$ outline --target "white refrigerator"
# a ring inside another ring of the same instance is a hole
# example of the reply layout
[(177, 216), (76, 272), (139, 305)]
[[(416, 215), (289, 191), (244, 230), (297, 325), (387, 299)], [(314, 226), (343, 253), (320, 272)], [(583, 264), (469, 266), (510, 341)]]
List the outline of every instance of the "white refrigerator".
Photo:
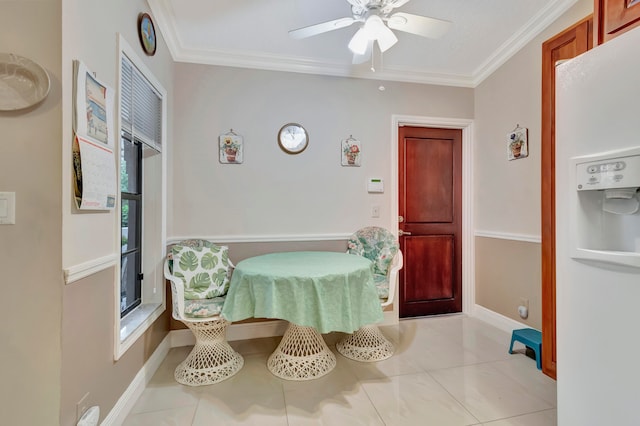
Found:
[(556, 256), (557, 278), (556, 284), (557, 380), (558, 424), (565, 425), (640, 425), (640, 215), (638, 211), (640, 178), (640, 27), (620, 36), (556, 68)]

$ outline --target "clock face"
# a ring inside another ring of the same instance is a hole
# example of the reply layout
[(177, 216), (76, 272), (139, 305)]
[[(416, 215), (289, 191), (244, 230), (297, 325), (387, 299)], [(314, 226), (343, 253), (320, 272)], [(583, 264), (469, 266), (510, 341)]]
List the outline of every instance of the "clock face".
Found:
[(290, 123), (281, 128), (278, 135), (278, 142), (281, 148), (286, 152), (292, 154), (296, 154), (301, 152), (308, 146), (308, 133), (300, 124)]

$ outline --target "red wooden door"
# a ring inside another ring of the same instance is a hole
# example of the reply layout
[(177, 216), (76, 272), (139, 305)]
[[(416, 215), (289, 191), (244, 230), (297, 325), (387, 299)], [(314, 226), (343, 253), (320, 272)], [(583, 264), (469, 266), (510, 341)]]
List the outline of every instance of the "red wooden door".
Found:
[(457, 129), (422, 128), (405, 126), (399, 129), (399, 186), (400, 244), (404, 257), (404, 266), (400, 274), (400, 317), (409, 317), (458, 312), (462, 311), (462, 263), (461, 259), (462, 187), (462, 131)]

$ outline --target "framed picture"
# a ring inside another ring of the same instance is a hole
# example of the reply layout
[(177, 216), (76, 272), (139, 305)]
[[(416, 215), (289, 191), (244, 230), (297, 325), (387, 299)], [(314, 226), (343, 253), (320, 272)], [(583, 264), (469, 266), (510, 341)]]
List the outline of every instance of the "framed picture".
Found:
[(156, 37), (155, 28), (152, 19), (149, 14), (145, 13), (141, 13), (138, 18), (138, 32), (139, 36), (143, 49), (148, 56), (153, 56), (156, 52)]
[(231, 131), (219, 136), (219, 162), (225, 164), (241, 164), (243, 161), (243, 137)]
[(342, 166), (352, 166), (359, 167), (361, 164), (361, 142), (351, 137), (342, 141), (341, 146), (341, 162)]
[(528, 156), (527, 129), (517, 126), (513, 131), (507, 134), (507, 150), (508, 160), (513, 160), (525, 158)]

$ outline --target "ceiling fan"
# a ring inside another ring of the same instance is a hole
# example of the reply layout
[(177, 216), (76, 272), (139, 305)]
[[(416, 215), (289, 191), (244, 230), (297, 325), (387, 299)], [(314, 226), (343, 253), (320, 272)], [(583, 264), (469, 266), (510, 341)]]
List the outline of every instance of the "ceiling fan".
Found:
[(384, 52), (393, 46), (398, 40), (392, 29), (401, 31), (429, 38), (438, 38), (444, 35), (450, 27), (451, 22), (439, 19), (418, 15), (400, 12), (392, 13), (395, 9), (405, 4), (410, 0), (347, 0), (351, 5), (353, 16), (341, 18), (289, 31), (289, 35), (295, 39), (301, 39), (350, 26), (355, 23), (361, 23), (360, 27), (348, 44), (349, 49), (354, 53), (353, 64), (366, 62), (371, 56), (373, 46), (376, 41), (381, 52)]

